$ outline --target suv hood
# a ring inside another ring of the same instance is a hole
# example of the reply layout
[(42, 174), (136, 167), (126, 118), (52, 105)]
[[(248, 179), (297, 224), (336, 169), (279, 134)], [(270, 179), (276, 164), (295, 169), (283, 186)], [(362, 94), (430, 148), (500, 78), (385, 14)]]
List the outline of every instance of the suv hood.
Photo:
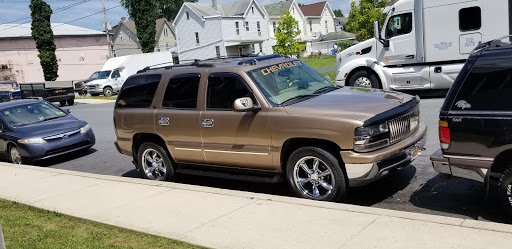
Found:
[(414, 98), (412, 95), (391, 91), (364, 88), (348, 87), (344, 87), (339, 89), (284, 107), (287, 112), (291, 114), (311, 115), (330, 116), (365, 121), (373, 117), (378, 114), (382, 113), (399, 106), (409, 101)]

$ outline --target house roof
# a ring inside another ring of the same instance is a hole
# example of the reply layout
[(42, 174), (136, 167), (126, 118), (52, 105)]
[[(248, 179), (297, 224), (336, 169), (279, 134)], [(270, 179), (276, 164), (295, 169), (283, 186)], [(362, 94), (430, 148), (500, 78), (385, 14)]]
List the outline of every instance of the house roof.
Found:
[(327, 1), (322, 1), (324, 2), (320, 2), (312, 4), (300, 6), (300, 8), (304, 16), (321, 16), (326, 4), (327, 4)]
[[(165, 24), (168, 23), (166, 19), (164, 18), (160, 18), (156, 20), (156, 32), (155, 36), (157, 39), (160, 35)], [(121, 23), (125, 26), (130, 30), (132, 34), (136, 35), (137, 33), (136, 27), (134, 21), (127, 21)], [(173, 27), (169, 24), (168, 24), (171, 28), (171, 32), (175, 33)], [(120, 26), (118, 25), (120, 24), (114, 26), (115, 29), (116, 27), (116, 34), (117, 32), (117, 28)]]
[(215, 10), (212, 6), (208, 4), (199, 3), (195, 3), (185, 2), (187, 3), (183, 3), (190, 8), (198, 15), (202, 17), (222, 15), (223, 13), (222, 9), (222, 5), (218, 5), (218, 10)]
[(291, 6), (293, 1), (289, 0), (286, 1), (283, 1), (272, 4), (267, 5), (263, 6), (265, 9), (268, 15), (268, 16), (272, 17), (284, 15), (285, 11), (289, 10)]
[(335, 19), (339, 20), (343, 25), (347, 23), (349, 18), (350, 17), (335, 17)]
[(243, 16), (252, 1), (253, 0), (240, 0), (238, 1), (222, 4), (222, 11), (223, 9), (225, 15), (228, 16)]
[[(52, 23), (51, 26), (55, 37), (74, 36), (97, 36), (104, 35), (104, 32), (94, 30), (80, 27), (72, 25), (61, 23)], [(0, 24), (0, 38), (31, 38), (31, 23), (27, 23), (25, 24)]]
[(351, 39), (355, 39), (355, 35), (351, 33), (343, 31), (338, 31), (336, 32), (331, 32), (324, 35), (322, 35), (317, 39), (314, 41), (330, 41), (334, 40)]
[(217, 10), (214, 9), (211, 4), (195, 3), (187, 2), (183, 3), (190, 8), (198, 15), (202, 17), (213, 16), (221, 16), (225, 17), (238, 16), (243, 16), (253, 0), (240, 0), (222, 4), (218, 4)]

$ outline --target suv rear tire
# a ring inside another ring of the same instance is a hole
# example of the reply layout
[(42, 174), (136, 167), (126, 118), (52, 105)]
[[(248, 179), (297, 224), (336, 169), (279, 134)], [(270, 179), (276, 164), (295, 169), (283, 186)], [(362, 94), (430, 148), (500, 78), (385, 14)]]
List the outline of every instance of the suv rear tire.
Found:
[(329, 201), (341, 201), (347, 196), (347, 186), (344, 174), (340, 166), (340, 162), (337, 158), (327, 151), (316, 147), (304, 147), (298, 149), (291, 154), (287, 163), (286, 170), (286, 177), (291, 191), (298, 197), (316, 200)]
[(380, 87), (378, 80), (374, 73), (368, 70), (359, 70), (354, 73), (350, 78), (348, 84), (350, 86), (360, 87), (367, 88), (375, 88), (379, 89)]
[(173, 165), (165, 149), (163, 149), (160, 145), (150, 142), (146, 142), (141, 145), (138, 151), (138, 163), (143, 177), (147, 179), (161, 181), (168, 181), (172, 179), (175, 174)]
[(498, 195), (504, 209), (508, 216), (508, 217), (512, 218), (512, 168), (508, 168), (508, 169), (504, 171), (504, 172), (500, 178), (498, 185)]

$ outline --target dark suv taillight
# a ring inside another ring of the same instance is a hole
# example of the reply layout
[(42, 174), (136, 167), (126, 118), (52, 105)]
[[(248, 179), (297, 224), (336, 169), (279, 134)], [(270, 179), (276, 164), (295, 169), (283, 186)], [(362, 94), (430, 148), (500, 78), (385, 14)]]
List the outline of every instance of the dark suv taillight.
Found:
[(440, 144), (442, 149), (446, 149), (449, 147), (450, 143), (450, 130), (448, 126), (448, 122), (444, 121), (439, 121), (439, 136)]

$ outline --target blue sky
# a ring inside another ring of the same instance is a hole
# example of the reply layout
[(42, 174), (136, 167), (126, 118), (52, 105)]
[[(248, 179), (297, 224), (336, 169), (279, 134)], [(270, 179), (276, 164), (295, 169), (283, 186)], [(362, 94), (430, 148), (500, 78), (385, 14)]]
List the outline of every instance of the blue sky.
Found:
[[(80, 18), (93, 14), (102, 10), (101, 0), (92, 0), (68, 9), (55, 13), (57, 9), (76, 3), (84, 0), (45, 0), (50, 5), (54, 11), (52, 18), (52, 23), (60, 23), (71, 22), (68, 24), (96, 30), (102, 30), (103, 14), (101, 13), (79, 20), (73, 21)], [(30, 10), (28, 6), (31, 0), (0, 0), (0, 24), (4, 24), (9, 22), (14, 23), (19, 23), (30, 22)], [(108, 23), (116, 24), (124, 16), (128, 17), (126, 10), (119, 6), (120, 0), (105, 0), (106, 9), (113, 8), (107, 12)], [(349, 13), (351, 0), (328, 0), (333, 9), (341, 9), (345, 15)], [(280, 1), (281, 0), (257, 0), (259, 4), (264, 5)], [(296, 0), (300, 3), (309, 4), (321, 1), (322, 0)], [(200, 3), (211, 3), (211, 0), (199, 0)], [(218, 0), (218, 3), (230, 2), (234, 0)]]

